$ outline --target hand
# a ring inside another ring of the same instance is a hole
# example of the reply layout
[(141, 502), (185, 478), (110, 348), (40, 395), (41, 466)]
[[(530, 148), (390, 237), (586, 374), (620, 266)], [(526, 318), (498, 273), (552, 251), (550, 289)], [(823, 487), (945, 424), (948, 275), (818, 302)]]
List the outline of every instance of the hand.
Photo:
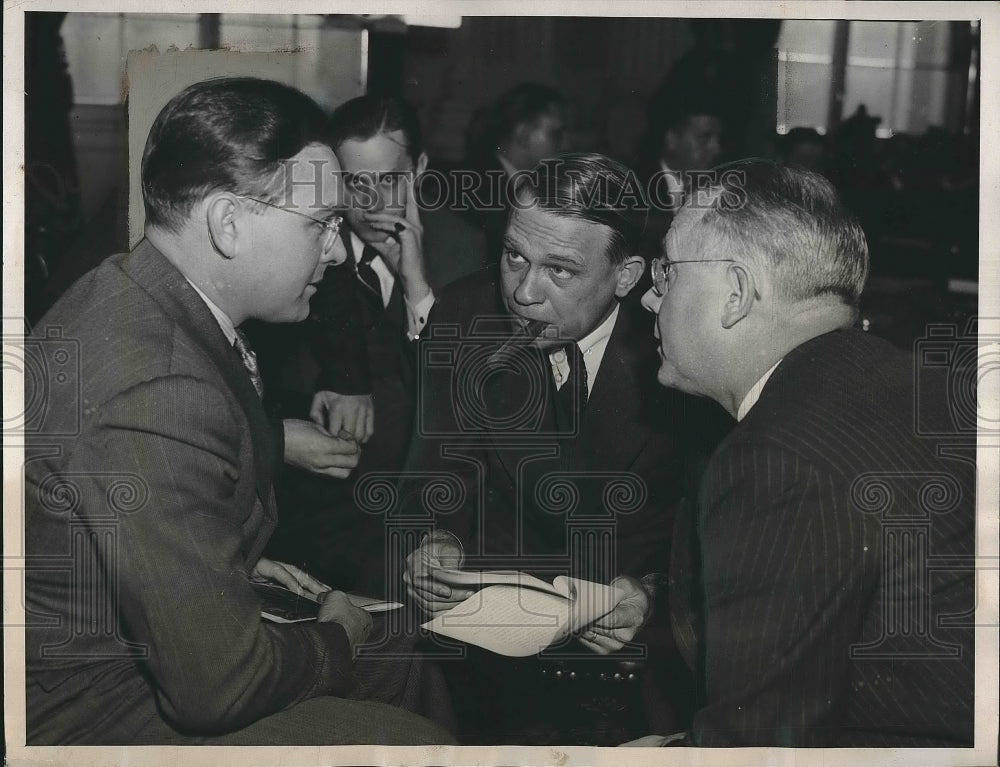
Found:
[(257, 580), (268, 580), (277, 582), (298, 595), (308, 594), (316, 597), (330, 590), (330, 587), (319, 581), (299, 568), (292, 565), (262, 557), (258, 561), (251, 574), (251, 578)]
[(407, 557), (406, 568), (403, 579), (407, 586), (407, 592), (427, 614), (433, 615), (448, 610), (471, 596), (475, 592), (465, 589), (455, 589), (436, 580), (433, 573), (435, 568), (459, 568), (464, 560), (464, 556), (460, 543), (452, 536), (439, 533), (434, 533), (425, 540), (420, 547)]
[(330, 434), (348, 433), (360, 444), (366, 443), (374, 433), (374, 407), (372, 395), (368, 394), (354, 395), (347, 395), (329, 391), (319, 391), (314, 395), (309, 416), (313, 422), (322, 427)]
[(344, 431), (341, 436), (334, 436), (321, 427), (309, 421), (294, 419), (285, 419), (283, 423), (285, 440), (284, 460), (288, 464), (315, 473), (341, 479), (346, 478), (357, 464), (360, 456), (360, 448), (357, 442)]
[(431, 292), (427, 277), (427, 270), (422, 241), (423, 229), (420, 219), (413, 178), (405, 177), (401, 180), (406, 198), (404, 216), (385, 212), (363, 214), (366, 222), (373, 229), (384, 232), (389, 236), (384, 242), (371, 244), (389, 267), (400, 279), (406, 300), (415, 306)]
[(596, 653), (605, 654), (621, 649), (627, 642), (631, 641), (648, 619), (651, 612), (651, 600), (642, 585), (635, 579), (623, 575), (611, 583), (618, 595), (615, 608), (609, 613), (596, 621), (584, 630), (579, 638), (583, 645)]
[(333, 622), (338, 623), (344, 627), (353, 652), (356, 653), (359, 646), (365, 642), (373, 626), (373, 619), (370, 613), (351, 604), (343, 591), (328, 591), (320, 597), (321, 601), (318, 617), (318, 622)]

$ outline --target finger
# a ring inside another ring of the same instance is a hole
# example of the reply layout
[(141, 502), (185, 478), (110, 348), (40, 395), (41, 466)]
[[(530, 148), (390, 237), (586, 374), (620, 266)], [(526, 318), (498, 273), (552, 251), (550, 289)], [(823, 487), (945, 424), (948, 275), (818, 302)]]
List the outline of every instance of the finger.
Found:
[(413, 587), (429, 597), (444, 599), (452, 599), (452, 588), (429, 577), (420, 575), (416, 575), (412, 580)]
[(581, 644), (589, 650), (598, 654), (608, 654), (610, 651), (605, 648), (594, 641), (581, 636), (578, 639)]
[(365, 424), (365, 408), (359, 407), (354, 410), (351, 426), (351, 431), (359, 441), (363, 441)]
[(390, 233), (401, 234), (403, 230), (416, 235), (422, 233), (422, 226), (418, 220), (414, 221), (396, 214), (383, 212), (379, 213), (370, 213), (366, 215), (366, 222), (373, 228)]
[(600, 648), (603, 653), (609, 653), (618, 651), (624, 646), (624, 642), (612, 638), (604, 635), (598, 634), (593, 643)]
[(624, 609), (620, 608), (598, 619), (593, 623), (593, 627), (603, 630), (608, 633), (614, 630), (621, 630), (636, 629), (641, 625), (642, 621), (641, 615), (637, 611)]
[(405, 213), (407, 220), (413, 224), (419, 225), (419, 208), (417, 202), (415, 188), (415, 177), (410, 177), (404, 180), (406, 192), (406, 196)]
[(327, 431), (332, 435), (337, 435), (345, 428), (345, 416), (342, 407), (336, 407), (327, 411), (327, 422), (325, 426)]
[(275, 568), (269, 575), (271, 579), (276, 581), (299, 596), (303, 593), (303, 589), (295, 575), (290, 571), (289, 566), (279, 562), (274, 562)]
[(305, 571), (293, 565), (286, 565), (286, 567), (296, 579), (301, 587), (314, 595), (329, 591), (330, 587), (320, 581)]
[[(336, 465), (340, 466), (345, 465), (345, 461), (358, 455), (360, 449), (356, 440), (352, 438), (348, 439), (343, 436), (331, 436), (327, 437), (327, 441), (322, 454), (328, 459), (330, 465)], [(335, 432), (339, 435), (348, 433), (342, 428)]]
[(363, 434), (362, 442), (367, 442), (374, 434), (374, 407), (369, 407), (364, 409), (364, 417), (362, 426)]
[(625, 646), (626, 642), (630, 641), (635, 634), (634, 630), (628, 629), (613, 629), (609, 631), (595, 627), (593, 631), (594, 636), (591, 640), (604, 647), (606, 647), (613, 651), (618, 650)]
[(324, 401), (321, 397), (317, 396), (313, 399), (309, 414), (310, 420), (321, 426), (325, 426), (325, 420), (326, 406)]
[(349, 468), (334, 468), (336, 467), (324, 468), (316, 467), (311, 469), (312, 473), (318, 474), (337, 479), (347, 479), (354, 467), (353, 466)]

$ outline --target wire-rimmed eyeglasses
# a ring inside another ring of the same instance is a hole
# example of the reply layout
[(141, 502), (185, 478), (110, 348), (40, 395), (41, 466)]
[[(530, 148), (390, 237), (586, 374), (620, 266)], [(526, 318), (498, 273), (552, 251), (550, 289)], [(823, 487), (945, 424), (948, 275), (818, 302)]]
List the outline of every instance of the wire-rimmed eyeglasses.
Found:
[(321, 244), (323, 253), (329, 252), (337, 238), (344, 220), (344, 216), (336, 215), (328, 220), (324, 220), (256, 198), (241, 194), (240, 197), (277, 210), (287, 212), (310, 220), (323, 228), (322, 240)]
[(656, 258), (651, 262), (650, 269), (654, 293), (660, 297), (665, 296), (669, 287), (669, 282), (675, 265), (683, 263), (708, 263), (735, 262), (735, 259), (692, 259), (674, 260), (663, 258)]

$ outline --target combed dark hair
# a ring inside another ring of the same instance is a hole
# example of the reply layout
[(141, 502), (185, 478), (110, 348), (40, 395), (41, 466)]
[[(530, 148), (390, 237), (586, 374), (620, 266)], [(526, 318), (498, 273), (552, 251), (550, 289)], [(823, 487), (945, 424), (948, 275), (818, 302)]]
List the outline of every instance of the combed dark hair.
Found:
[(196, 83), (175, 96), (160, 112), (149, 133), (142, 161), (142, 188), (147, 224), (170, 229), (181, 226), (195, 203), (214, 190), (224, 190), (268, 200), (279, 192), (275, 188), (284, 161), (296, 155), (310, 143), (324, 143), (324, 113), (314, 101), (300, 91), (277, 82), (255, 78), (217, 78)]
[(692, 85), (677, 86), (672, 80), (667, 80), (652, 96), (647, 107), (646, 128), (640, 139), (640, 163), (644, 166), (653, 166), (658, 165), (665, 135), (669, 131), (677, 131), (685, 128), (692, 117), (706, 115), (722, 119), (724, 112), (719, 96), (709, 87), (698, 88)]
[[(805, 170), (783, 166), (767, 160), (752, 159), (721, 166), (716, 169), (715, 183), (708, 189), (708, 204), (699, 222), (722, 238), (727, 253), (737, 258), (761, 263), (771, 269), (778, 287), (788, 299), (799, 300), (830, 294), (838, 296), (848, 305), (856, 308), (868, 275), (869, 255), (865, 235), (857, 221), (843, 205), (833, 185), (822, 176)], [(718, 239), (700, 238), (702, 251), (719, 245)], [(704, 207), (704, 199), (694, 198), (685, 207)]]
[(354, 139), (364, 141), (382, 134), (401, 131), (406, 140), (409, 157), (416, 164), (423, 150), (420, 123), (415, 110), (403, 100), (392, 96), (373, 96), (369, 95), (355, 98), (344, 103), (333, 112), (328, 123), (327, 133), (328, 143), (336, 150), (345, 140)]
[(474, 161), (492, 156), (500, 145), (507, 142), (519, 125), (532, 123), (538, 120), (554, 107), (562, 107), (565, 102), (561, 94), (553, 88), (537, 83), (524, 82), (517, 85), (507, 91), (488, 109), (478, 110), (470, 124), (466, 139), (466, 152), (468, 157)]
[(579, 219), (606, 226), (611, 230), (608, 255), (613, 264), (621, 264), (628, 258), (638, 254), (648, 210), (648, 205), (642, 187), (634, 173), (618, 162), (600, 154), (566, 153), (542, 161), (534, 170), (522, 176), (516, 189), (516, 200), (510, 210), (534, 206), (562, 217)]

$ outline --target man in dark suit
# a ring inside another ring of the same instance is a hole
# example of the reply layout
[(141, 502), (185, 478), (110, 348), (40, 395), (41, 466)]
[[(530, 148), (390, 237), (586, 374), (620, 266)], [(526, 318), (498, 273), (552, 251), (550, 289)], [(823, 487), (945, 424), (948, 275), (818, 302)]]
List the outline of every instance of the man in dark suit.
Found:
[[(170, 101), (151, 128), (141, 167), (147, 238), (131, 253), (115, 256), (77, 282), (41, 321), (31, 339), (46, 363), (77, 376), (50, 381), (62, 394), (45, 398), (44, 414), (26, 446), (26, 574), (27, 742), (31, 744), (247, 744), (426, 743), (449, 738), (439, 727), (398, 708), (359, 700), (364, 697), (400, 702), (413, 679), (381, 677), (377, 663), (352, 660), (373, 625), (370, 616), (298, 569), (260, 557), (277, 521), (272, 479), (283, 452), (287, 458), (333, 437), (309, 422), (289, 422), (273, 431), (262, 407), (259, 369), (239, 326), (249, 318), (278, 322), (302, 320), (326, 265), (346, 257), (337, 235), (343, 201), (335, 178), (340, 166), (323, 137), (323, 112), (305, 95), (278, 83), (241, 77), (195, 83)], [(271, 579), (320, 599), (318, 622), (284, 625), (263, 623), (252, 580)], [(49, 394), (29, 377), (26, 395), (35, 401)], [(421, 673), (417, 662), (401, 672)]]
[(381, 590), (381, 564), (366, 578), (382, 538), (381, 519), (357, 511), (353, 499), (354, 485), (372, 471), (400, 470), (412, 429), (414, 400), (410, 340), (419, 333), (434, 302), (434, 292), (456, 278), (486, 266), (483, 236), (475, 227), (443, 207), (422, 209), (420, 180), (427, 166), (417, 113), (397, 97), (364, 96), (346, 102), (334, 111), (328, 125), (328, 139), (343, 169), (347, 195), (346, 224), (342, 237), (348, 254), (344, 263), (328, 268), (311, 303), (310, 318), (301, 326), (263, 328), (270, 340), (266, 362), (284, 367), (283, 380), (298, 377), (291, 385), (311, 397), (311, 405), (296, 404), (302, 397), (285, 397), (285, 407), (310, 416), (333, 434), (351, 433), (363, 447), (357, 469), (348, 481), (333, 481), (293, 469), (281, 477), (278, 496), (292, 512), (290, 521), (274, 538), (270, 552), (304, 563), (325, 579), (370, 590)]
[[(650, 603), (639, 577), (666, 564), (674, 510), (687, 490), (686, 479), (698, 440), (710, 432), (706, 423), (699, 432), (683, 428), (700, 404), (695, 399), (650, 386), (657, 362), (651, 330), (638, 305), (626, 298), (646, 268), (637, 251), (644, 209), (618, 205), (628, 180), (628, 169), (600, 155), (561, 155), (526, 179), (509, 219), (500, 267), (469, 276), (441, 295), (420, 345), (421, 416), (400, 490), (401, 514), (437, 521), (437, 528), (407, 560), (405, 578), (410, 596), (430, 615), (444, 611), (469, 595), (465, 589), (452, 589), (434, 577), (437, 565), (462, 563), (469, 569), (512, 569), (536, 573), (550, 580), (561, 573), (618, 586), (621, 595), (615, 611), (584, 629), (578, 638), (585, 648), (601, 654), (619, 650), (637, 634), (649, 615)], [(522, 689), (522, 697), (494, 690), (499, 710), (490, 725), (523, 711), (539, 712), (538, 695)], [(512, 660), (484, 658), (481, 666), (499, 670), (494, 677), (514, 686)], [(439, 483), (449, 486), (448, 500), (432, 490)]]
[(708, 171), (719, 161), (722, 153), (722, 107), (713, 91), (696, 83), (679, 82), (669, 77), (651, 99), (648, 107), (647, 126), (639, 153), (639, 173), (649, 198), (650, 214), (643, 241), (643, 253), (648, 259), (657, 256), (663, 238), (669, 228), (673, 216), (698, 183), (698, 173)]
[(489, 263), (496, 264), (500, 258), (510, 202), (517, 177), (529, 172), (542, 160), (566, 151), (566, 105), (563, 97), (557, 90), (539, 83), (518, 83), (499, 97), (496, 102), (479, 110), (470, 122), (466, 137), (466, 155), (463, 165), (453, 177), (454, 206), (465, 213), (485, 233)]
[[(972, 745), (973, 730), (974, 487), (975, 442), (935, 437), (918, 429), (918, 423), (948, 423), (947, 390), (931, 368), (916, 369), (912, 357), (852, 327), (868, 269), (868, 248), (861, 228), (843, 209), (832, 186), (821, 176), (757, 160), (726, 167), (703, 199), (690, 201), (678, 214), (653, 269), (653, 287), (642, 300), (657, 315), (662, 384), (714, 399), (739, 421), (711, 459), (703, 479), (697, 513), (680, 517), (668, 594), (676, 637), (697, 674), (700, 696), (686, 742), (693, 745), (872, 746)], [(920, 375), (920, 397), (914, 389), (914, 370)]]

